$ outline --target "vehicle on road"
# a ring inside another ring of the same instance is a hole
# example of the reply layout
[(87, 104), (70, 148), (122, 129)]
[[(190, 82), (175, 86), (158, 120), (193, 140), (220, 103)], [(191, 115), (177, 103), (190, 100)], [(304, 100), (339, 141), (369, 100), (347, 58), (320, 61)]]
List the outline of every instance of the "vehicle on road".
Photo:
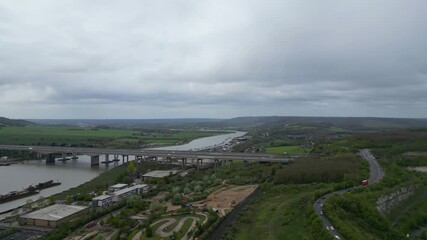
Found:
[(330, 230), (333, 231), (335, 230), (333, 226), (330, 226)]
[(367, 186), (368, 184), (368, 180), (366, 179), (364, 180), (362, 180), (360, 185), (363, 186)]

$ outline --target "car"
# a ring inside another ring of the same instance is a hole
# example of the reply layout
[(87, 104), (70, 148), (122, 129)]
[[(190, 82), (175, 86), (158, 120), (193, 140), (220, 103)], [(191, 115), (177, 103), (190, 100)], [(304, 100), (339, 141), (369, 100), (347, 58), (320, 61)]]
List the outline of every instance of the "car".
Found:
[(329, 231), (330, 230), (329, 226), (326, 226), (327, 230)]
[(320, 204), (320, 207), (323, 207), (323, 204)]
[(320, 215), (323, 215), (323, 211), (320, 211)]
[(336, 235), (333, 236), (337, 239), (340, 239), (340, 237)]
[(333, 231), (335, 230), (333, 226), (330, 226), (330, 230)]

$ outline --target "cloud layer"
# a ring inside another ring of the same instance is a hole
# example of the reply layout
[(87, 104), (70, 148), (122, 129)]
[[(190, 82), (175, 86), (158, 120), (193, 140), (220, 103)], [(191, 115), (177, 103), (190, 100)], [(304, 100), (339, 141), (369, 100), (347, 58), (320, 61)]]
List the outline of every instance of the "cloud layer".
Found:
[(0, 3), (0, 101), (1, 115), (18, 118), (162, 118), (185, 117), (232, 117), (246, 115), (362, 116), (411, 117), (427, 117), (427, 14), (427, 1), (321, 1), (317, 2), (289, 1), (58, 1), (51, 0), (23, 1), (7, 0)]

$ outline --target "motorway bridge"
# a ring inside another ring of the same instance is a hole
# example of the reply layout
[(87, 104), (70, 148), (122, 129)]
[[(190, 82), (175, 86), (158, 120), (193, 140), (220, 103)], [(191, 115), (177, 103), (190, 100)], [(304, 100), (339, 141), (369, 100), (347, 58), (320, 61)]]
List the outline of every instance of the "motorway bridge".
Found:
[(180, 161), (183, 167), (183, 168), (188, 164), (188, 160), (195, 161), (198, 168), (202, 165), (204, 160), (214, 163), (214, 166), (221, 165), (230, 160), (242, 160), (248, 162), (278, 162), (287, 163), (293, 159), (278, 156), (278, 155), (259, 153), (245, 153), (223, 152), (186, 151), (166, 150), (131, 149), (92, 148), (70, 147), (40, 146), (7, 145), (6, 145), (0, 145), (0, 150), (7, 150), (24, 151), (37, 152), (40, 158), (42, 154), (48, 155), (46, 156), (47, 161), (55, 161), (54, 154), (62, 154), (63, 158), (66, 158), (67, 154), (71, 154), (75, 157), (78, 155), (86, 155), (91, 156), (91, 165), (99, 165), (99, 155), (106, 155), (106, 163), (111, 162), (108, 157), (113, 154), (115, 161), (121, 155), (124, 163), (125, 159), (129, 160), (129, 155), (133, 156), (137, 159), (159, 161)]

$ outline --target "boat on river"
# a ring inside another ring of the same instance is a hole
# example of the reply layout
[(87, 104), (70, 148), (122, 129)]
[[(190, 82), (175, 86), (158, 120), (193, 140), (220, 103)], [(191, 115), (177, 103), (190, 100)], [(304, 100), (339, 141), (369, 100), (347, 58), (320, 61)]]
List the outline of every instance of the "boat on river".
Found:
[(40, 190), (48, 188), (59, 185), (61, 185), (61, 182), (53, 182), (53, 180), (50, 180), (45, 182), (39, 183), (33, 187), (37, 190)]
[(22, 198), (34, 195), (39, 193), (41, 191), (32, 186), (29, 186), (29, 187), (21, 191), (12, 191), (4, 195), (0, 195), (0, 204)]

